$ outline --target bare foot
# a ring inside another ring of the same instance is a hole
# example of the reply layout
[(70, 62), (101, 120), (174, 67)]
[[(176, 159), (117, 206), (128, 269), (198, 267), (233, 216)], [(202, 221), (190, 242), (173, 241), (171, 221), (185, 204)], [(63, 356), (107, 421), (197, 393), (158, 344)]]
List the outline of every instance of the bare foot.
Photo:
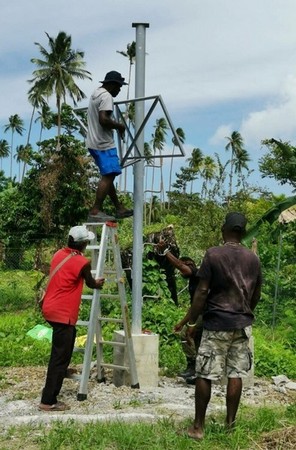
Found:
[(204, 436), (203, 430), (201, 428), (197, 428), (193, 425), (194, 426), (189, 427), (187, 431), (187, 433), (188, 437), (189, 437), (196, 440), (202, 440)]

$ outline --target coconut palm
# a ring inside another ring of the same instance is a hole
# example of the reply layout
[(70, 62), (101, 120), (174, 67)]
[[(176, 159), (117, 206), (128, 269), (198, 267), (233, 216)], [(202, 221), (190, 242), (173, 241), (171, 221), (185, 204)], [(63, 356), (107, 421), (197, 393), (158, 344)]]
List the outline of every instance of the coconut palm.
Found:
[[(176, 146), (178, 145), (175, 137), (173, 137), (172, 140), (173, 146), (172, 151), (172, 155), (170, 163), (169, 180), (169, 182), (168, 191), (171, 192), (172, 182), (172, 175), (174, 158), (175, 150)], [(179, 139), (182, 144), (185, 142), (185, 133), (183, 129), (179, 127), (179, 128), (176, 129), (176, 133)]]
[(48, 104), (44, 104), (43, 106), (42, 104), (41, 110), (37, 110), (38, 116), (35, 120), (36, 124), (39, 120), (40, 122), (40, 128), (39, 141), (43, 140), (42, 139), (42, 135), (44, 128), (49, 129), (52, 125), (52, 117), (53, 115), (51, 110)]
[[(44, 98), (40, 92), (34, 90), (29, 94), (28, 99), (32, 106), (32, 111), (30, 120), (28, 133), (27, 138), (26, 147), (29, 146), (32, 127), (34, 116), (36, 109), (43, 106), (47, 104)], [(26, 163), (24, 160), (23, 175), (24, 177)]]
[(203, 159), (203, 155), (202, 151), (198, 148), (193, 148), (191, 155), (192, 156), (186, 160), (189, 162), (189, 167), (192, 171), (195, 176), (194, 177), (191, 182), (191, 189), (190, 193), (192, 193), (193, 187), (193, 182), (196, 177), (197, 173), (201, 170)]
[(0, 142), (0, 160), (1, 168), (0, 170), (2, 170), (2, 168), (3, 158), (4, 158), (8, 157), (10, 152), (9, 150), (9, 146), (8, 142), (4, 139), (1, 139)]
[(75, 105), (86, 96), (75, 82), (75, 78), (82, 79), (91, 79), (90, 72), (84, 69), (85, 65), (84, 59), (84, 52), (71, 49), (72, 41), (71, 36), (62, 31), (53, 39), (47, 32), (49, 51), (39, 43), (35, 43), (39, 49), (43, 59), (33, 57), (30, 61), (38, 67), (33, 73), (33, 77), (28, 83), (34, 84), (28, 92), (29, 97), (34, 91), (47, 98), (55, 94), (56, 101), (58, 122), (57, 140), (59, 149), (59, 139), (61, 132), (61, 102), (66, 103), (66, 95), (68, 94)]
[(238, 131), (233, 131), (230, 137), (225, 137), (228, 141), (227, 145), (225, 147), (226, 151), (231, 150), (230, 168), (229, 181), (229, 190), (228, 195), (229, 201), (230, 201), (232, 194), (233, 174), (235, 162), (236, 159), (238, 154), (243, 151), (243, 139), (241, 135)]
[(130, 85), (131, 79), (132, 67), (135, 62), (136, 56), (136, 43), (134, 40), (132, 43), (128, 43), (127, 46), (127, 50), (125, 51), (118, 51), (116, 52), (128, 58), (129, 62), (129, 71), (128, 78), (127, 95), (127, 99), (129, 99), (129, 95)]
[[(15, 155), (17, 163), (19, 164), (19, 181), (23, 181), (25, 173), (26, 165), (30, 162), (33, 150), (31, 144), (26, 144), (28, 145), (20, 145), (16, 147), (16, 155)], [(23, 163), (22, 177), (20, 174), (21, 163)]]
[[(154, 158), (157, 152), (159, 152), (160, 158), (160, 194), (161, 202), (164, 203), (164, 194), (163, 171), (163, 164), (162, 151), (164, 147), (167, 133), (167, 129), (169, 128), (167, 122), (165, 118), (161, 118), (156, 120), (156, 125), (154, 126), (155, 130), (154, 134), (152, 136), (152, 146), (154, 154)], [(153, 187), (151, 189), (153, 192)]]
[(25, 129), (23, 120), (17, 115), (19, 114), (14, 114), (9, 117), (9, 123), (4, 126), (4, 132), (11, 131), (11, 135), (10, 156), (10, 178), (12, 178), (12, 171), (13, 151), (13, 147), (14, 133), (16, 132), (22, 136), (23, 133)]
[[(127, 100), (129, 100), (130, 92), (130, 87), (132, 72), (132, 66), (134, 65), (136, 57), (136, 43), (134, 40), (132, 43), (127, 44), (127, 51), (116, 51), (120, 54), (125, 57), (129, 59), (129, 70), (127, 84), (128, 82), (127, 91)], [(126, 121), (128, 121), (128, 127), (134, 125), (135, 115), (135, 103), (128, 103), (126, 109), (124, 116)], [(124, 192), (126, 192), (127, 180), (127, 176), (128, 170), (124, 170), (124, 175), (120, 175), (120, 179), (119, 184), (121, 189), (122, 180), (123, 176), (124, 176)], [(123, 144), (126, 150), (129, 146), (129, 136), (127, 136), (126, 142)]]
[(214, 177), (217, 170), (217, 165), (214, 159), (210, 156), (204, 156), (202, 164), (201, 175), (204, 179), (205, 180), (202, 187), (202, 197), (206, 198), (208, 191), (208, 186)]

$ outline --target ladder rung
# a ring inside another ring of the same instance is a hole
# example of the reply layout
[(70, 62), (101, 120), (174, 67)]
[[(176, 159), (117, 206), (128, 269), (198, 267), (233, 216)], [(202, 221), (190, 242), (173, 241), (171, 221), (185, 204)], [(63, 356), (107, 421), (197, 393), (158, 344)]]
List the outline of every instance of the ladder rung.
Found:
[(92, 294), (83, 294), (81, 298), (84, 300), (92, 300), (93, 296)]
[(79, 326), (89, 326), (89, 321), (78, 320), (76, 324)]
[(83, 348), (78, 347), (74, 347), (73, 352), (84, 353), (85, 353), (85, 349)]
[(115, 369), (119, 369), (128, 371), (130, 370), (129, 367), (125, 366), (118, 365), (112, 364), (110, 364), (104, 363), (100, 365), (105, 368)]
[(96, 244), (90, 245), (92, 244), (88, 245), (87, 244), (86, 250), (98, 250), (100, 249), (100, 245)]
[(98, 321), (110, 322), (117, 323), (122, 323), (124, 322), (123, 319), (112, 318), (102, 317), (98, 317)]
[(126, 347), (126, 343), (125, 342), (121, 342), (111, 341), (100, 340), (99, 343), (102, 344), (106, 344), (114, 346), (122, 347)]

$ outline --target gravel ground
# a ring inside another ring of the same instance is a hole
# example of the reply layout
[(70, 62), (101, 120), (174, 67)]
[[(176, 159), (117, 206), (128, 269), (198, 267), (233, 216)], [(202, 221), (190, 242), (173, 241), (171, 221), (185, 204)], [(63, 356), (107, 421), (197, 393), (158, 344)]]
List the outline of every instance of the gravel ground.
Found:
[[(194, 414), (194, 386), (186, 385), (182, 378), (174, 378), (160, 377), (158, 387), (133, 389), (127, 386), (115, 387), (112, 382), (111, 374), (107, 374), (107, 383), (98, 384), (93, 373), (89, 382), (87, 400), (78, 402), (76, 398), (79, 384), (77, 380), (65, 379), (59, 400), (66, 402), (70, 407), (70, 411), (46, 413), (38, 410), (38, 405), (45, 376), (45, 367), (26, 367), (24, 368), (1, 368), (0, 387), (1, 391), (0, 404), (0, 425), (2, 429), (12, 425), (34, 423), (47, 423), (58, 418), (63, 421), (71, 419), (76, 419), (82, 422), (114, 420), (135, 421), (155, 421), (161, 418), (168, 417), (179, 420), (186, 418), (192, 418)], [(242, 403), (260, 406), (266, 405), (285, 405), (295, 403), (296, 399), (296, 391), (290, 391), (282, 392), (276, 391), (272, 380), (255, 379), (253, 388), (243, 388)], [(213, 385), (212, 398), (209, 407), (209, 411), (225, 411), (225, 386)]]

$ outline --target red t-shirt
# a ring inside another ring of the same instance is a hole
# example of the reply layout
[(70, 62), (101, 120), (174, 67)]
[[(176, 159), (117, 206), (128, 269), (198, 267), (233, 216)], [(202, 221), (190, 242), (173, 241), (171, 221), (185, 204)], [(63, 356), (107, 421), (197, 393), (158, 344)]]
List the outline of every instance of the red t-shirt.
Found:
[[(50, 281), (44, 300), (42, 310), (44, 318), (48, 321), (74, 325), (77, 323), (83, 285), (83, 278), (81, 275), (81, 270), (90, 261), (79, 252), (75, 251), (76, 254), (66, 261), (58, 271), (54, 275)], [(68, 248), (63, 248), (55, 253), (51, 262), (51, 272), (65, 257), (75, 250)]]

